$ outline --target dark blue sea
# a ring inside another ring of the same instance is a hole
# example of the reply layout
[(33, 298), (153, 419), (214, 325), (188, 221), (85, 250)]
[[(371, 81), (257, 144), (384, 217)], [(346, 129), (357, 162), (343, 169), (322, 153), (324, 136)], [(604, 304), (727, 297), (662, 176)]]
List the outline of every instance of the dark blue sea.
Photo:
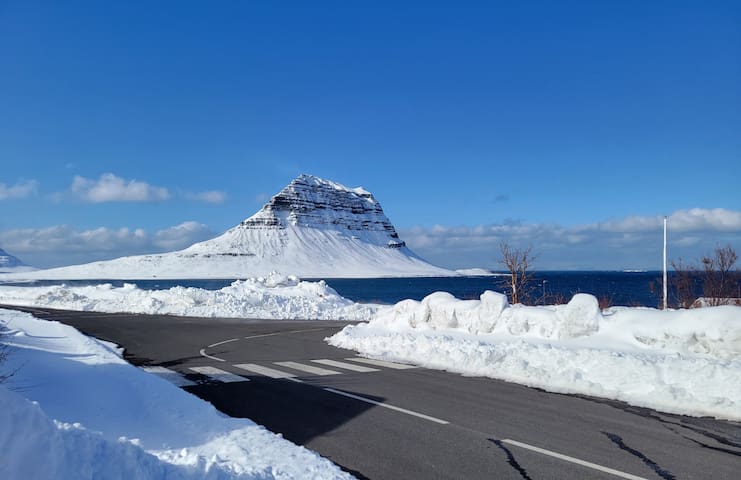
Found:
[[(659, 307), (661, 295), (661, 272), (568, 271), (536, 272), (530, 285), (530, 304), (551, 304), (569, 300), (576, 293), (591, 293), (607, 305)], [(391, 304), (407, 298), (418, 300), (435, 291), (446, 291), (461, 299), (475, 299), (486, 290), (506, 291), (506, 277), (483, 277), (384, 278), (376, 279), (324, 279), (328, 284), (344, 297), (360, 302), (370, 302)], [(219, 289), (232, 283), (234, 279), (206, 280), (154, 280), (94, 280), (40, 281), (16, 285), (37, 286), (58, 284), (81, 285), (108, 283), (118, 286), (128, 283), (133, 283), (144, 289), (166, 289), (176, 286), (196, 287), (211, 290)]]

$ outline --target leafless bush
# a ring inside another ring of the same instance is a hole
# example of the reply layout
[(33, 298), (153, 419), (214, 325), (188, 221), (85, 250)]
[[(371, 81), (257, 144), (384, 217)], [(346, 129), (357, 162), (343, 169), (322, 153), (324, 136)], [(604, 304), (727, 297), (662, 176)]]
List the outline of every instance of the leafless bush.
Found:
[(513, 248), (505, 242), (500, 243), (500, 250), (502, 257), (499, 263), (503, 265), (509, 274), (506, 280), (501, 281), (502, 286), (509, 291), (511, 304), (524, 303), (532, 303), (532, 283), (533, 273), (528, 271), (535, 259), (530, 246), (525, 249)]
[(680, 257), (678, 260), (671, 262), (672, 267), (675, 271), (670, 282), (672, 288), (674, 299), (674, 304), (680, 308), (690, 308), (696, 299), (695, 286), (696, 281), (699, 277), (699, 273), (696, 267), (684, 263)]
[[(700, 267), (684, 263), (681, 259), (670, 262), (675, 271), (671, 283), (677, 306), (681, 308), (690, 308), (696, 306), (715, 306), (728, 304), (741, 297), (741, 273), (736, 265), (738, 258), (736, 251), (730, 245), (716, 248), (712, 254), (703, 256), (700, 260)], [(698, 291), (702, 291), (702, 300), (698, 301), (697, 295)]]
[(740, 272), (735, 266), (739, 256), (729, 244), (729, 246), (716, 248), (713, 256), (706, 256), (702, 257), (701, 262), (704, 271), (703, 280), (703, 295), (708, 306), (724, 305), (732, 298), (739, 296), (739, 282)]
[(569, 298), (567, 297), (562, 293), (559, 292), (551, 296), (552, 300), (550, 303), (554, 305), (564, 305), (568, 303), (569, 302)]
[(607, 294), (603, 294), (599, 297), (598, 301), (599, 307), (600, 310), (604, 310), (613, 306), (614, 304), (614, 299), (612, 295)]

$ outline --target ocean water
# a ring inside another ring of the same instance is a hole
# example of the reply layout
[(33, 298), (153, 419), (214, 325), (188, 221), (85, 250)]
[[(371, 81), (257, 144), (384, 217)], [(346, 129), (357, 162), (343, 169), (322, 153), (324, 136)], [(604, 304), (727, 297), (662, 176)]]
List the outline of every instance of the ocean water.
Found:
[[(661, 272), (568, 271), (535, 272), (531, 285), (531, 303), (550, 304), (570, 299), (575, 293), (590, 293), (610, 305), (658, 307), (661, 299)], [(327, 283), (341, 295), (354, 301), (392, 304), (404, 299), (420, 300), (429, 294), (438, 291), (446, 291), (461, 299), (477, 299), (485, 290), (505, 291), (507, 278), (502, 276), (484, 277), (381, 278), (375, 279), (324, 279)], [(144, 289), (168, 289), (174, 286), (192, 287), (215, 290), (231, 284), (234, 279), (134, 280), (103, 280), (40, 281), (15, 285), (37, 286), (62, 284), (78, 286), (105, 283), (121, 286), (125, 283), (133, 283)]]

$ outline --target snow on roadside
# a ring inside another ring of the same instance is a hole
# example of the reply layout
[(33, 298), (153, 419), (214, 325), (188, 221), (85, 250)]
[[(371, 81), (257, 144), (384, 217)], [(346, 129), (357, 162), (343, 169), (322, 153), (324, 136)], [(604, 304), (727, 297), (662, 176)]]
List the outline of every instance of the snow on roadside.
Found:
[(0, 367), (5, 371), (18, 370), (0, 389), (0, 450), (3, 454), (0, 464), (0, 478), (25, 478), (44, 479), (61, 478), (162, 479), (268, 479), (311, 478), (315, 479), (352, 478), (329, 461), (308, 450), (287, 441), (249, 420), (230, 418), (217, 411), (213, 406), (153, 375), (147, 374), (124, 361), (114, 347), (86, 336), (66, 325), (37, 319), (28, 314), (0, 309), (0, 328), (5, 329), (2, 342), (10, 346), (8, 359)]
[(87, 286), (68, 286), (64, 285), (37, 287), (29, 286), (16, 287), (0, 286), (0, 304), (45, 307), (84, 311), (144, 313), (149, 314), (169, 314), (187, 316), (274, 319), (363, 320), (369, 320), (377, 309), (374, 305), (355, 303), (340, 296), (323, 281), (316, 282), (300, 281), (296, 276), (284, 276), (273, 272), (270, 276), (236, 281), (229, 286), (214, 291), (190, 287), (175, 287), (165, 290), (144, 290), (133, 284), (126, 284), (122, 287), (115, 287), (110, 284)]
[(477, 300), (459, 300), (444, 292), (433, 293), (421, 301), (406, 300), (379, 312), (376, 318), (367, 323), (349, 326), (327, 340), (331, 345), (355, 350), (367, 356), (408, 363), (470, 375), (490, 377), (562, 393), (574, 393), (614, 399), (667, 412), (741, 420), (741, 307), (728, 306), (688, 310), (666, 311), (644, 308), (616, 308), (600, 312), (596, 298), (578, 293), (567, 305), (536, 307), (508, 304), (505, 295), (487, 291)]

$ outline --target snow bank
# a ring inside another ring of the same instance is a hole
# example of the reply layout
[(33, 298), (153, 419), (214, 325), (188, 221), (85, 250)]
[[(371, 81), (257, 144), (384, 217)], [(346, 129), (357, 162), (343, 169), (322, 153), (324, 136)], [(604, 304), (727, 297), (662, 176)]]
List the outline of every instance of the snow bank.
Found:
[(349, 326), (328, 340), (331, 345), (356, 350), (365, 355), (471, 375), (491, 377), (563, 393), (577, 393), (615, 399), (668, 412), (741, 420), (741, 308), (730, 306), (688, 310), (666, 311), (644, 308), (615, 308), (601, 312), (596, 299), (592, 295), (578, 294), (566, 305), (535, 307), (508, 304), (504, 295), (487, 290), (478, 300), (459, 300), (444, 292), (433, 293), (421, 301), (406, 300), (380, 311), (370, 323)]
[(315, 282), (300, 281), (297, 277), (274, 273), (268, 276), (235, 281), (231, 285), (215, 291), (189, 287), (174, 287), (167, 290), (144, 290), (133, 284), (126, 284), (122, 287), (113, 287), (110, 283), (91, 286), (73, 286), (18, 287), (0, 286), (0, 303), (12, 305), (35, 306), (84, 311), (144, 313), (149, 314), (170, 314), (188, 316), (275, 319), (364, 320), (370, 320), (377, 306), (357, 304), (340, 296), (323, 281)]
[(7, 329), (2, 341), (10, 346), (9, 358), (2, 368), (18, 372), (0, 388), (0, 450), (3, 454), (0, 464), (0, 478), (23, 478), (46, 479), (60, 478), (183, 479), (225, 479), (352, 478), (330, 462), (312, 452), (287, 441), (249, 420), (225, 417), (209, 404), (155, 376), (147, 374), (125, 362), (112, 346), (83, 335), (69, 326), (36, 319), (27, 314), (0, 309), (0, 327)]

